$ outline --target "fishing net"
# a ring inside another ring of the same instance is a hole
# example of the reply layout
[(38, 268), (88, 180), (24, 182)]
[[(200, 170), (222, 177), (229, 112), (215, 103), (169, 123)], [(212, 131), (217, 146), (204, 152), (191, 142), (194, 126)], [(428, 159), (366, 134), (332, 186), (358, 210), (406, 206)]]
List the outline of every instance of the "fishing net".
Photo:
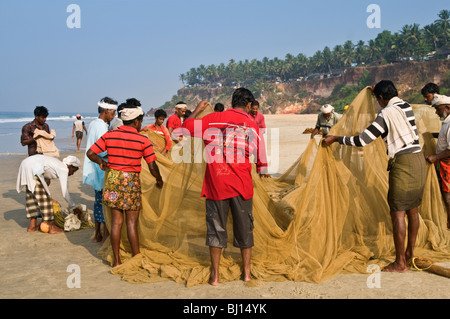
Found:
[[(287, 280), (320, 283), (342, 273), (367, 273), (368, 265), (377, 264), (382, 267), (395, 260), (392, 226), (387, 200), (388, 186), (387, 157), (384, 143), (380, 138), (364, 148), (343, 146), (336, 143), (329, 147), (323, 146), (313, 138), (300, 158), (278, 178), (263, 179), (253, 170), (254, 192), (253, 207), (255, 244), (252, 255), (252, 277), (262, 281), (278, 281)], [(172, 147), (171, 154), (164, 156), (157, 154), (157, 162), (165, 183), (162, 190), (156, 188), (154, 179), (144, 163), (141, 175), (143, 204), (139, 219), (139, 230), (141, 254), (132, 257), (124, 226), (122, 230), (121, 256), (123, 264), (112, 269), (112, 273), (119, 275), (126, 281), (140, 283), (170, 280), (190, 286), (208, 282), (210, 271), (209, 249), (206, 245), (205, 199), (200, 197), (205, 167), (204, 161), (195, 161), (203, 148), (202, 140), (191, 139)], [(420, 211), (420, 227), (416, 245), (416, 256), (431, 258), (435, 261), (450, 261), (450, 234), (446, 227), (446, 214), (434, 166), (427, 163), (427, 181)], [(340, 121), (329, 134), (352, 136), (360, 134), (376, 118), (376, 108), (371, 91), (365, 88), (355, 99)], [(429, 132), (439, 132), (441, 124), (433, 109), (427, 106), (413, 105), (424, 155), (435, 153), (435, 141)], [(241, 279), (241, 262), (240, 251), (232, 245), (232, 227), (231, 215), (228, 223), (229, 243), (222, 256), (220, 267), (221, 282)], [(111, 263), (113, 254), (108, 240), (98, 252), (102, 258)], [(149, 132), (149, 137), (155, 144), (162, 143), (163, 137)], [(110, 211), (106, 209), (105, 214), (106, 224), (110, 225)], [(178, 161), (182, 153), (185, 161)]]

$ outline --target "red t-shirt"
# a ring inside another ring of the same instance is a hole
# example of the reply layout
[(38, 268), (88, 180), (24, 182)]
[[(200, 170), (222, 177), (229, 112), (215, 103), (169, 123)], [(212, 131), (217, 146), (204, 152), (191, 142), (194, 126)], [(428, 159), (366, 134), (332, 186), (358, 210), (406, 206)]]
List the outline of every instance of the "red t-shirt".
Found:
[(204, 117), (200, 120), (188, 119), (183, 123), (183, 127), (189, 131), (192, 137), (200, 137), (204, 140), (206, 157), (207, 162), (201, 196), (213, 200), (222, 200), (239, 196), (240, 195), (246, 200), (253, 198), (253, 184), (251, 171), (252, 169), (251, 155), (255, 155), (257, 168), (258, 172), (264, 172), (267, 167), (266, 155), (263, 148), (262, 153), (259, 146), (262, 141), (259, 135), (259, 130), (248, 114), (242, 111), (233, 109), (222, 112), (214, 112)]
[(123, 125), (117, 129), (107, 132), (96, 141), (90, 148), (94, 153), (98, 154), (107, 151), (108, 157), (108, 168), (120, 171), (131, 172), (141, 172), (141, 159), (143, 158), (148, 163), (156, 161), (156, 157), (150, 140), (146, 137), (138, 133), (137, 129)]
[(171, 128), (175, 130), (176, 129), (181, 127), (182, 125), (181, 119), (175, 114), (174, 114), (168, 118), (166, 124), (167, 128)]

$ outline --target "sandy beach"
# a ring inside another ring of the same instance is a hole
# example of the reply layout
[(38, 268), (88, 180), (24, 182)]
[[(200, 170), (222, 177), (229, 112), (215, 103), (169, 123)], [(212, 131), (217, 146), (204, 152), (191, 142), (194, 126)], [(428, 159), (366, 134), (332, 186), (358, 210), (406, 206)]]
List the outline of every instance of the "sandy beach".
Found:
[[(27, 233), (28, 222), (25, 211), (25, 193), (16, 193), (16, 179), (19, 166), (25, 155), (0, 156), (1, 178), (0, 188), (2, 204), (0, 210), (0, 231), (3, 235), (3, 239), (0, 243), (0, 281), (1, 285), (0, 298), (23, 299), (74, 299), (199, 299), (392, 299), (450, 299), (450, 279), (424, 271), (411, 271), (402, 274), (390, 273), (380, 273), (380, 288), (368, 288), (367, 281), (371, 274), (341, 274), (325, 282), (318, 284), (299, 282), (257, 282), (251, 287), (246, 285), (241, 281), (223, 283), (216, 287), (200, 285), (189, 288), (171, 281), (148, 284), (131, 284), (110, 273), (110, 266), (96, 255), (100, 245), (91, 241), (93, 230), (87, 229), (55, 235), (49, 235), (41, 232)], [(305, 129), (314, 127), (317, 115), (271, 115), (265, 117), (268, 127), (279, 128), (280, 140), (280, 158), (279, 173), (283, 172), (301, 155), (309, 140), (309, 135), (302, 134)], [(92, 213), (93, 191), (91, 187), (82, 184), (82, 171), (69, 178), (69, 190), (75, 203), (85, 204)], [(70, 273), (69, 265), (78, 265), (81, 272), (81, 288), (69, 288), (67, 282)], [(62, 204), (64, 209), (67, 205), (61, 194), (58, 183), (54, 181), (50, 187), (53, 197)], [(72, 154), (84, 161), (84, 152), (77, 153), (74, 140)], [(70, 154), (65, 152), (61, 157)], [(82, 145), (84, 151), (85, 138)], [(450, 267), (450, 261), (445, 266)]]

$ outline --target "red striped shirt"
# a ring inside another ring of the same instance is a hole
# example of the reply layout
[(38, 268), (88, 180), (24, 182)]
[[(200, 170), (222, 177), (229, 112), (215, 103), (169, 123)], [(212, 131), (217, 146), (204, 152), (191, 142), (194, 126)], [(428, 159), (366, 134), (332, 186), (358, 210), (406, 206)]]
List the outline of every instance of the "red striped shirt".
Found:
[(138, 133), (138, 132), (135, 128), (123, 125), (117, 129), (107, 132), (92, 145), (90, 149), (97, 154), (107, 151), (108, 157), (108, 168), (114, 169), (119, 171), (132, 172), (141, 172), (141, 159), (143, 158), (148, 163), (156, 161), (156, 156), (154, 152), (152, 144), (148, 138)]

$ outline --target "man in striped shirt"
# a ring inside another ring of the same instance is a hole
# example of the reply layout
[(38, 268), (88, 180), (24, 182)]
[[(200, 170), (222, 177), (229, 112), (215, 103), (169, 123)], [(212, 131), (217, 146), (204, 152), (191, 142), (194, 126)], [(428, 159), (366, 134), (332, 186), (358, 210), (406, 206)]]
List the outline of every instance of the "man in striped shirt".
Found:
[[(323, 140), (327, 146), (337, 142), (343, 145), (362, 147), (366, 146), (380, 136), (385, 141), (389, 158), (389, 185), (388, 200), (393, 227), (393, 234), (396, 253), (395, 261), (382, 270), (388, 272), (404, 272), (408, 270), (407, 263), (414, 255), (414, 248), (419, 226), (418, 208), (421, 204), (426, 176), (426, 166), (419, 142), (418, 132), (412, 107), (406, 102), (398, 98), (398, 92), (394, 85), (391, 81), (381, 81), (372, 89), (375, 96), (382, 109), (373, 123), (360, 136), (347, 137), (343, 136), (339, 137), (329, 135)], [(408, 241), (406, 251), (405, 246), (406, 226), (405, 213), (408, 217)]]
[[(111, 228), (111, 242), (114, 256), (113, 267), (122, 264), (119, 255), (121, 230), (125, 214), (127, 227), (127, 233), (133, 256), (140, 253), (137, 226), (138, 217), (141, 207), (141, 188), (140, 181), (141, 163), (142, 157), (148, 165), (150, 172), (156, 179), (156, 187), (163, 188), (163, 181), (156, 163), (156, 157), (150, 139), (138, 133), (142, 124), (144, 112), (138, 105), (124, 104), (121, 113), (123, 124), (118, 129), (107, 132), (91, 146), (87, 153), (88, 158), (99, 165), (104, 170), (108, 168), (105, 178), (102, 200), (104, 205), (110, 207), (112, 219)], [(103, 161), (97, 154), (108, 152), (108, 162)]]

